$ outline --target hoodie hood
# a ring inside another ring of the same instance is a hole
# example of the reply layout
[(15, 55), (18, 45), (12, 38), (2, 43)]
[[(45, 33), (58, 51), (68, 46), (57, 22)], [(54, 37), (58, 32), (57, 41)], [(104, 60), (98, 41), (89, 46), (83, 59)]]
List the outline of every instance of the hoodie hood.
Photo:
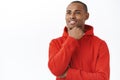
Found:
[[(85, 23), (85, 35), (94, 35), (93, 31), (93, 27), (89, 25), (86, 25)], [(63, 34), (63, 37), (67, 37), (68, 35), (68, 31), (66, 26), (65, 26)]]

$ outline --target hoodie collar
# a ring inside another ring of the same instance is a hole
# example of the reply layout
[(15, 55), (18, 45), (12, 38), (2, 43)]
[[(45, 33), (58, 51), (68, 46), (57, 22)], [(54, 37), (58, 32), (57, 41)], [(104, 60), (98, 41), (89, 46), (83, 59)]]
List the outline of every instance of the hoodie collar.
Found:
[[(86, 25), (85, 23), (85, 35), (94, 35), (93, 31), (93, 27), (89, 25)], [(67, 27), (64, 28), (63, 37), (67, 37), (68, 35)]]

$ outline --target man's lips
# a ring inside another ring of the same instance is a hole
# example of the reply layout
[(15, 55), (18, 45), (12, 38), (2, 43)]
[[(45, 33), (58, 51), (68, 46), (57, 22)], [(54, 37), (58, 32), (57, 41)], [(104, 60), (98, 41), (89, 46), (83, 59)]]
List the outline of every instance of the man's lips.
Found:
[(70, 21), (69, 22), (70, 25), (74, 25), (77, 21), (72, 20)]

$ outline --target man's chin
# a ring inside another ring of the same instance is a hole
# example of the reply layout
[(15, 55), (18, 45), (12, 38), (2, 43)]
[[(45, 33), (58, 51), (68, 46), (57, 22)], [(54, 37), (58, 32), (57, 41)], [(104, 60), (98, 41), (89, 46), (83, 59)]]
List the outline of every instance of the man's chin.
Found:
[(68, 28), (67, 26), (68, 30), (70, 30), (76, 26), (68, 26)]
[(70, 25), (66, 27), (69, 29), (71, 29), (77, 26), (75, 25)]

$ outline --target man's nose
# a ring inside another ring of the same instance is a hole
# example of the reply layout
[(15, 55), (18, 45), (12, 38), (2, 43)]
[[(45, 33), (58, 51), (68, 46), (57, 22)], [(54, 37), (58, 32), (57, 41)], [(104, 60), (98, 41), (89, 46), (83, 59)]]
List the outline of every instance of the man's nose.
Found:
[(72, 13), (70, 17), (71, 19), (75, 19), (76, 17), (74, 13)]

